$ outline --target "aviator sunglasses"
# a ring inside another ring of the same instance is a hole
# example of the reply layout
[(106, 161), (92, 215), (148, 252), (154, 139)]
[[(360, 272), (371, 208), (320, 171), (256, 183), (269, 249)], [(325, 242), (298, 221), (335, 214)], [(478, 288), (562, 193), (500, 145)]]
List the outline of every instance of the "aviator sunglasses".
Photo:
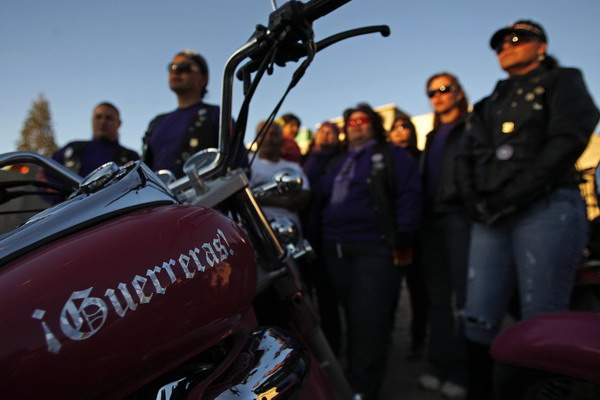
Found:
[(428, 90), (427, 92), (427, 96), (430, 98), (434, 97), (437, 92), (438, 94), (438, 92), (442, 94), (450, 92), (452, 92), (455, 90), (455, 86), (450, 86), (452, 85), (447, 86), (443, 85), (438, 88), (439, 89)]
[(181, 63), (169, 63), (168, 66), (168, 71), (171, 72), (182, 73), (199, 72), (200, 68), (196, 65), (192, 63), (188, 62), (183, 62)]
[(533, 41), (535, 38), (530, 36), (524, 35), (518, 35), (513, 33), (510, 37), (507, 37), (498, 43), (494, 49), (498, 55), (503, 51), (504, 43), (508, 43), (512, 47), (516, 46)]

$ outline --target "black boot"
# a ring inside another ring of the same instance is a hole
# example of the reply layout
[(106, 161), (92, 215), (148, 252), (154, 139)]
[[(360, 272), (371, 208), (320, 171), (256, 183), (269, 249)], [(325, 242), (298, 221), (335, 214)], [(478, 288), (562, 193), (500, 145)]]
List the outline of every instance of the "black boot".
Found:
[(467, 400), (494, 400), (493, 389), (493, 384), (492, 375), (494, 362), (490, 355), (490, 346), (466, 340), (468, 383), (469, 383)]

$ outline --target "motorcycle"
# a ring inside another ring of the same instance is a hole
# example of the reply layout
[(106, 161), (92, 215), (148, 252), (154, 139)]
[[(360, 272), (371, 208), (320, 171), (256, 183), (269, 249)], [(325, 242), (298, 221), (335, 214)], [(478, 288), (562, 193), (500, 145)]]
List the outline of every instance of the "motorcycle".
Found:
[[(496, 397), (500, 400), (563, 400), (567, 399), (588, 400), (600, 398), (600, 313), (600, 218), (590, 222), (590, 237), (584, 260), (578, 268), (569, 311), (542, 315), (519, 322), (502, 332), (492, 344), (491, 353), (497, 364), (494, 374)], [(596, 199), (600, 198), (600, 169), (596, 167), (595, 185)]]
[[(250, 100), (263, 74), (274, 67), (304, 58), (284, 96), (296, 84), (318, 51), (348, 37), (377, 32), (387, 36), (390, 29), (382, 25), (346, 31), (315, 43), (311, 23), (351, 0), (312, 0), (306, 3), (291, 0), (270, 13), (268, 27), (258, 26), (251, 39), (231, 56), (224, 68), (218, 149), (203, 150), (188, 159), (184, 167), (185, 177), (175, 180), (169, 171), (154, 172), (139, 161), (120, 167), (108, 162), (83, 179), (53, 160), (34, 153), (17, 152), (0, 155), (0, 165), (34, 164), (61, 178), (68, 185), (68, 199), (35, 215), (14, 230), (0, 237), (0, 324), (0, 392), (3, 398), (204, 399), (360, 399), (360, 395), (353, 393), (320, 328), (318, 316), (305, 291), (295, 261), (311, 252), (309, 244), (297, 240), (297, 231), (291, 224), (278, 220), (272, 229), (255, 198), (275, 192), (288, 195), (301, 187), (297, 177), (285, 172), (263, 187), (249, 190), (247, 176), (238, 164)], [(56, 192), (62, 189), (45, 181), (19, 181), (0, 184), (0, 201), (7, 201), (28, 192), (10, 190), (25, 184)], [(231, 112), (234, 75), (244, 82), (244, 101), (234, 125)], [(271, 122), (281, 102), (270, 117)]]

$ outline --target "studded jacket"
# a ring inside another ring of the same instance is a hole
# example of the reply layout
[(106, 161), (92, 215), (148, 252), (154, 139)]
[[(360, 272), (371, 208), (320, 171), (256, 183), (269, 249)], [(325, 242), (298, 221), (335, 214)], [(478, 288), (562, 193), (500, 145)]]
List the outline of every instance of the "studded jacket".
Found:
[(140, 159), (139, 155), (134, 151), (122, 146), (117, 142), (113, 142), (102, 139), (95, 139), (90, 141), (77, 141), (71, 142), (66, 145), (53, 154), (52, 158), (81, 176), (84, 177), (103, 164), (112, 161), (119, 165), (123, 165), (131, 160), (135, 161)]
[(556, 187), (576, 187), (580, 180), (574, 165), (586, 147), (599, 118), (599, 112), (588, 92), (580, 71), (572, 68), (549, 68), (542, 66), (534, 71), (499, 82), (492, 94), (475, 105), (473, 111), (468, 117), (465, 132), (457, 158), (457, 183), (465, 200), (487, 199), (496, 213), (506, 214), (525, 207)]
[[(218, 123), (219, 107), (203, 103), (189, 126), (180, 138), (174, 136), (174, 140), (180, 140), (179, 150), (173, 164), (173, 172), (177, 178), (183, 176), (183, 164), (191, 155), (198, 151), (209, 148), (214, 148), (218, 147)], [(151, 141), (151, 136), (156, 127), (172, 113), (158, 115), (151, 121), (143, 140), (143, 151), (142, 160), (152, 168), (156, 168), (155, 161), (155, 154), (162, 149), (155, 149), (150, 145)]]

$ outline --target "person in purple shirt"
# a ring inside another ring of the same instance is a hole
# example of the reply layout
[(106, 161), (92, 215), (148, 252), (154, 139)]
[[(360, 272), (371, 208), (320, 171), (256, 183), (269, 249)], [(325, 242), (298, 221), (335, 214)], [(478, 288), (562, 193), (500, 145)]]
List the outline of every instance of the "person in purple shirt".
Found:
[(412, 240), (420, 222), (421, 212), (421, 186), (416, 163), (404, 149), (388, 143), (381, 118), (369, 105), (361, 104), (344, 112), (345, 131), (349, 145), (349, 150), (340, 156), (321, 181), (322, 197), (321, 227), (325, 264), (336, 293), (346, 315), (349, 370), (349, 379), (357, 393), (361, 393), (366, 400), (377, 398), (385, 369), (402, 275), (402, 270), (394, 265), (393, 256), (395, 250), (404, 251), (412, 246)]
[(142, 159), (152, 170), (157, 171), (165, 169), (174, 173), (177, 178), (183, 176), (183, 164), (190, 156), (199, 150), (218, 147), (219, 117), (220, 110), (218, 106), (204, 103), (209, 76), (208, 64), (200, 54), (192, 50), (183, 50), (175, 55), (168, 67), (169, 87), (177, 96), (178, 108), (172, 112), (159, 115), (151, 121), (143, 140), (143, 152)]
[[(410, 329), (411, 333), (411, 344), (407, 358), (411, 360), (416, 360), (421, 358), (424, 354), (426, 347), (426, 343), (428, 323), (428, 299), (424, 273), (421, 261), (422, 258), (420, 249), (421, 247), (418, 242), (413, 247), (413, 252), (404, 257), (400, 258), (405, 277), (405, 281), (409, 296), (411, 313)], [(395, 118), (388, 135), (388, 139), (392, 144), (405, 148), (418, 164), (421, 153), (417, 145), (417, 132), (415, 127), (408, 115), (402, 115)]]
[(434, 111), (434, 129), (427, 135), (426, 144), (419, 161), (424, 190), (424, 221), (421, 233), (422, 260), (428, 295), (430, 331), (428, 353), (429, 371), (419, 378), (420, 385), (428, 390), (440, 392), (448, 398), (463, 399), (467, 393), (467, 372), (465, 346), (462, 329), (457, 314), (465, 303), (470, 224), (463, 208), (463, 204), (454, 178), (455, 160), (464, 130), (464, 119), (468, 111), (467, 98), (457, 78), (450, 73), (444, 72), (430, 76), (426, 86), (426, 92)]
[(345, 145), (339, 138), (340, 132), (337, 125), (328, 121), (324, 121), (320, 125), (314, 135), (313, 140), (303, 160), (302, 167), (309, 180), (313, 196), (301, 216), (305, 236), (315, 251), (315, 256), (312, 260), (308, 260), (302, 271), (308, 285), (314, 290), (310, 291), (316, 296), (316, 300), (321, 318), (321, 327), (331, 347), (335, 354), (340, 354), (341, 348), (341, 338), (342, 328), (338, 302), (333, 293), (332, 285), (325, 268), (322, 252), (322, 244), (320, 228), (320, 209), (318, 201), (320, 197), (317, 193), (320, 189), (320, 182), (329, 165), (342, 153)]
[(91, 141), (79, 141), (71, 142), (66, 145), (53, 154), (52, 158), (58, 162), (64, 165), (83, 177), (87, 175), (98, 167), (108, 162), (113, 161), (119, 165), (123, 165), (129, 161), (136, 160), (140, 158), (136, 152), (120, 145), (118, 140), (119, 136), (118, 132), (121, 122), (119, 111), (112, 103), (104, 102), (97, 105), (94, 109), (92, 117), (92, 121), (93, 137)]

